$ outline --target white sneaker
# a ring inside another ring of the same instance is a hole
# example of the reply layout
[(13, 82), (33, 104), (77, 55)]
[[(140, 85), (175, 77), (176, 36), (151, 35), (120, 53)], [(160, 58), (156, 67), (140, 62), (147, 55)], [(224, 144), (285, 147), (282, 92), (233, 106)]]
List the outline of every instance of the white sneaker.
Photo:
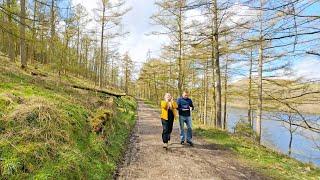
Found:
[(164, 143), (163, 145), (164, 146), (162, 147), (167, 149), (168, 147), (168, 143)]

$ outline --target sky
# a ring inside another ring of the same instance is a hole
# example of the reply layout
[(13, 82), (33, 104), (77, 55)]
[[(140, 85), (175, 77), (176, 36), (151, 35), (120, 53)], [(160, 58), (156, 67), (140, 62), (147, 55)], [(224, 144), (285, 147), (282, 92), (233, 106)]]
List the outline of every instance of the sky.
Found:
[[(128, 52), (130, 56), (136, 64), (136, 67), (140, 67), (146, 59), (148, 51), (151, 51), (151, 57), (156, 57), (160, 55), (160, 51), (161, 47), (167, 40), (165, 36), (148, 35), (153, 31), (158, 31), (162, 28), (151, 24), (151, 20), (150, 18), (157, 10), (154, 4), (155, 0), (126, 0), (126, 6), (131, 7), (131, 11), (128, 12), (124, 17), (122, 22), (124, 26), (124, 30), (130, 32), (126, 37), (120, 39), (121, 45), (119, 46), (119, 50), (121, 54)], [(293, 69), (296, 74), (300, 76), (303, 76), (309, 79), (320, 79), (320, 73), (318, 73), (320, 66), (320, 58), (313, 56), (307, 56), (301, 61), (296, 61), (293, 65)], [(73, 4), (75, 5), (79, 3), (83, 5), (87, 10), (92, 17), (96, 8), (97, 9), (101, 0), (73, 0)], [(200, 18), (197, 15), (198, 11), (190, 11), (188, 17), (193, 17)], [(244, 9), (238, 14), (247, 14), (248, 9)], [(233, 22), (238, 18), (234, 17)], [(88, 26), (94, 26), (92, 23)], [(240, 6), (234, 6), (237, 7), (242, 7)]]

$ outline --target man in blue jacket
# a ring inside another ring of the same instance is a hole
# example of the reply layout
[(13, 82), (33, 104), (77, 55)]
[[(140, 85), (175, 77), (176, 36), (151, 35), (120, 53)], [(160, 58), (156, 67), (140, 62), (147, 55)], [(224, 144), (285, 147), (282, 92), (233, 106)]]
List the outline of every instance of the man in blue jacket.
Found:
[(189, 95), (188, 91), (184, 91), (182, 95), (177, 101), (179, 113), (180, 134), (181, 145), (182, 144), (186, 143), (185, 142), (184, 123), (186, 123), (187, 127), (187, 143), (192, 146), (193, 146), (192, 137), (192, 125), (191, 110), (194, 110), (194, 108), (192, 100), (188, 97)]

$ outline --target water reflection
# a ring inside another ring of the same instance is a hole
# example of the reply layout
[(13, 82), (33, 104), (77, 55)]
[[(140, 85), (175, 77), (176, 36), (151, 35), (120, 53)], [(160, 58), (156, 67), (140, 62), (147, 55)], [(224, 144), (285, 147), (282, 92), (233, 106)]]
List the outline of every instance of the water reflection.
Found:
[[(315, 133), (308, 130), (305, 130), (299, 127), (293, 135), (292, 152), (292, 157), (304, 162), (310, 162), (320, 166), (320, 149), (316, 147), (315, 141), (320, 143), (320, 134)], [(282, 152), (283, 153), (288, 154), (288, 147), (290, 136), (290, 134), (287, 128), (285, 128), (283, 122), (277, 121), (273, 118), (274, 113), (264, 112), (264, 115), (262, 123), (262, 144), (266, 146)], [(227, 123), (228, 131), (233, 132), (236, 124), (240, 119), (246, 119), (247, 110), (243, 109), (233, 108), (228, 108), (228, 121)], [(306, 115), (307, 119), (311, 119), (316, 120), (318, 116), (314, 115)]]

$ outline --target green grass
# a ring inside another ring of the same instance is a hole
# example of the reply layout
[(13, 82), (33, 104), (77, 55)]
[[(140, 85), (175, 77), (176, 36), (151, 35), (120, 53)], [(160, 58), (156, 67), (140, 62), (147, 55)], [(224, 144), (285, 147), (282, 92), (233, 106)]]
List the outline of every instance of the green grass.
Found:
[[(59, 84), (57, 79), (53, 77), (41, 79), (19, 70), (15, 64), (9, 64), (8, 67), (0, 67), (0, 179), (112, 179), (113, 174), (125, 148), (126, 141), (134, 125), (136, 117), (136, 104), (135, 100), (129, 97), (124, 97), (120, 99), (110, 97), (99, 94), (84, 91), (80, 91), (67, 86), (69, 82), (63, 79)], [(104, 130), (103, 134), (94, 132), (92, 125), (92, 121), (97, 114), (103, 110), (112, 112), (112, 114), (103, 126)], [(6, 61), (1, 64), (7, 64), (10, 63)], [(78, 77), (76, 81), (81, 81)]]
[(320, 179), (320, 169), (312, 165), (303, 163), (284, 155), (259, 145), (246, 138), (240, 137), (235, 136), (227, 133), (227, 132), (211, 128), (205, 127), (199, 124), (195, 123), (195, 131), (196, 135), (200, 136), (206, 139), (208, 142), (219, 145), (222, 149), (226, 149), (232, 151), (238, 158), (239, 156), (240, 161), (246, 164), (260, 172), (268, 176), (272, 177), (276, 179), (313, 179), (317, 180)]
[(144, 103), (148, 105), (153, 108), (161, 110), (160, 109), (160, 101), (159, 104), (157, 104), (153, 101), (145, 99), (143, 99)]

